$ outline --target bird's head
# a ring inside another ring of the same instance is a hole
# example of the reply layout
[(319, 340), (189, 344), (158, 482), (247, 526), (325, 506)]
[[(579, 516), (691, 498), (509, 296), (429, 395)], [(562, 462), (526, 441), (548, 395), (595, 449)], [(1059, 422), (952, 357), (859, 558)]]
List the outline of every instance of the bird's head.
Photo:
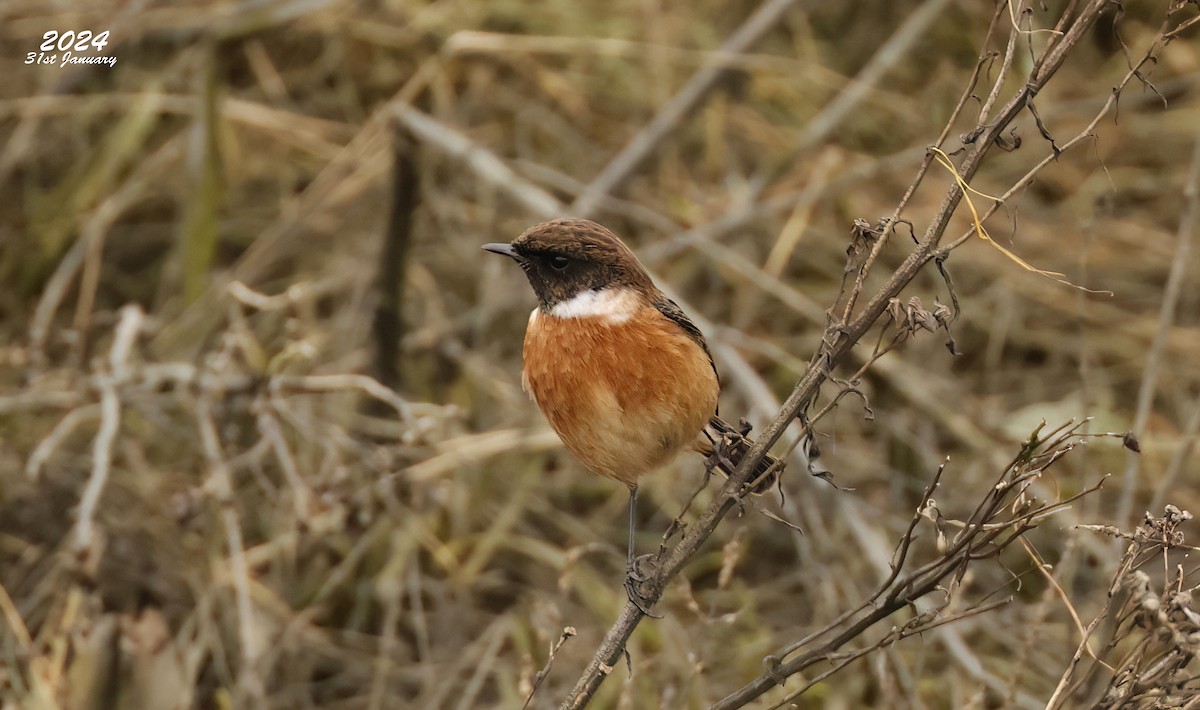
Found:
[(550, 314), (558, 306), (587, 299), (594, 294), (614, 296), (623, 293), (646, 297), (655, 289), (652, 281), (632, 251), (610, 229), (589, 220), (575, 219), (560, 219), (539, 224), (527, 230), (510, 243), (493, 243), (482, 245), (484, 250), (511, 257), (521, 266), (538, 298), (541, 310)]

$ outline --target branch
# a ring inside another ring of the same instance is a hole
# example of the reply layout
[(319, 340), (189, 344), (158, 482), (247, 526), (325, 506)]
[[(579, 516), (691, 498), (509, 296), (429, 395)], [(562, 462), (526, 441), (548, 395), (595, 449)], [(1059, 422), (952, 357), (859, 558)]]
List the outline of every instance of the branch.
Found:
[[(1025, 493), (1030, 485), (1052, 463), (1065, 455), (1084, 439), (1077, 431), (1084, 421), (1042, 436), (1036, 432), (1001, 474), (995, 485), (988, 488), (970, 517), (964, 522), (945, 520), (931, 501), (945, 465), (935, 474), (896, 549), (892, 572), (874, 594), (824, 627), (766, 658), (768, 670), (760, 677), (713, 705), (712, 710), (728, 710), (741, 707), (795, 674), (834, 658), (839, 649), (898, 611), (915, 605), (920, 599), (938, 590), (947, 594), (945, 602), (910, 619), (822, 675), (827, 676), (874, 649), (889, 645), (917, 633), (936, 628), (957, 619), (990, 610), (994, 603), (984, 602), (945, 618), (939, 613), (948, 606), (959, 581), (973, 561), (993, 558), (1048, 516), (1062, 510), (1069, 502), (1100, 489), (1099, 483), (1065, 500), (1035, 506)], [(937, 531), (937, 555), (906, 573), (904, 569), (921, 519), (931, 520)], [(785, 703), (798, 697), (811, 686), (810, 682), (781, 701)], [(948, 540), (944, 535), (948, 527), (959, 527), (958, 535)], [(807, 649), (789, 661), (784, 659), (802, 649)], [(817, 645), (813, 644), (824, 637), (828, 639)]]
[[(826, 331), (814, 363), (798, 382), (773, 421), (767, 425), (709, 507), (676, 545), (664, 553), (655, 572), (642, 588), (650, 607), (658, 601), (670, 581), (710, 537), (722, 519), (739, 501), (739, 494), (771, 446), (776, 442), (796, 416), (809, 405), (828, 376), (884, 313), (891, 299), (896, 297), (936, 255), (940, 240), (964, 193), (955, 182), (950, 187), (919, 244), (855, 318), (847, 323), (833, 323)], [(1061, 66), (1070, 50), (1075, 47), (1108, 4), (1108, 0), (1090, 0), (1067, 27), (1062, 37), (1035, 66), (1023, 87), (1001, 108), (991, 124), (982, 127), (959, 169), (964, 182), (974, 176), (993, 144)], [(561, 708), (581, 708), (585, 706), (623, 654), (626, 642), (643, 616), (636, 604), (627, 603)]]
[[(1085, 633), (1045, 708), (1049, 710), (1064, 706), (1070, 698), (1074, 705), (1101, 708), (1197, 707), (1200, 703), (1200, 687), (1196, 686), (1194, 662), (1200, 649), (1200, 613), (1193, 604), (1192, 589), (1185, 589), (1185, 580), (1193, 579), (1200, 570), (1194, 563), (1176, 565), (1173, 572), (1165, 562), (1172, 552), (1192, 552), (1198, 549), (1186, 543), (1183, 528), (1193, 515), (1168, 504), (1159, 518), (1146, 513), (1141, 524), (1130, 534), (1109, 526), (1077, 526), (1128, 540), (1126, 550), (1108, 588), (1105, 605), (1087, 627)], [(1110, 637), (1101, 655), (1076, 674), (1086, 653), (1089, 657), (1088, 640), (1102, 624), (1109, 628)], [(1075, 695), (1086, 686), (1094, 689), (1101, 685), (1090, 679), (1101, 668), (1108, 672), (1100, 694), (1089, 699)], [(1150, 574), (1141, 568), (1152, 570), (1161, 566), (1161, 588), (1154, 590)], [(1110, 665), (1104, 659), (1119, 650), (1122, 655)], [(1187, 560), (1186, 555), (1174, 559)]]

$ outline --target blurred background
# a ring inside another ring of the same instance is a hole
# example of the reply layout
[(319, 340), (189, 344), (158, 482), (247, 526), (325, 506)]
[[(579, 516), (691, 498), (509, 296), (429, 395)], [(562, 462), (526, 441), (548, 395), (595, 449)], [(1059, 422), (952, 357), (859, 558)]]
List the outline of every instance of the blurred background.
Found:
[[(616, 230), (707, 333), (724, 379), (721, 413), (763, 427), (809, 363), (841, 284), (853, 222), (890, 216), (987, 51), (1004, 53), (1017, 7), (959, 0), (752, 3), (272, 0), (257, 2), (6, 2), (0, 6), (0, 702), (4, 708), (433, 708), (520, 707), (564, 626), (579, 632), (563, 644), (530, 707), (556, 707), (624, 603), (625, 488), (588, 475), (563, 449), (520, 387), (520, 341), (534, 298), (518, 268), (478, 250), (552, 216), (586, 214)], [(979, 566), (961, 584), (974, 600), (1013, 594), (1013, 603), (882, 650), (810, 689), (798, 707), (1043, 707), (1080, 642), (1073, 611), (1086, 623), (1101, 609), (1123, 545), (1076, 524), (1132, 526), (1167, 503), (1197, 510), (1200, 494), (1192, 451), (1200, 424), (1200, 261), (1186, 247), (1196, 214), (1184, 191), (1200, 132), (1200, 53), (1194, 29), (1159, 50), (1089, 137), (1051, 163), (987, 223), (994, 239), (1026, 260), (1096, 294), (1030, 272), (977, 238), (954, 250), (947, 261), (962, 311), (949, 333), (924, 334), (871, 366), (850, 396), (817, 426), (822, 459), (840, 490), (812, 476), (794, 456), (781, 490), (762, 504), (805, 530), (802, 534), (750, 508), (725, 522), (629, 642), (633, 675), (617, 667), (594, 707), (705, 707), (763, 672), (763, 657), (831, 621), (877, 585), (933, 471), (950, 456), (937, 504), (948, 518), (965, 518), (1038, 423), (1091, 417), (1086, 432), (1135, 432), (1142, 455), (1097, 438), (1047, 473), (1046, 489), (1067, 497), (1112, 474), (1101, 490), (1044, 523), (1028, 540), (1053, 569), (1053, 586), (1020, 548)], [(1038, 115), (1059, 146), (1088, 127), (1163, 24), (1170, 2), (1136, 2), (1104, 17), (1037, 99)], [(639, 548), (650, 551), (704, 476), (699, 458), (686, 457), (642, 485)], [(995, 149), (971, 185), (985, 195), (1001, 195), (1052, 150), (1026, 111), (1006, 151)], [(89, 31), (108, 40), (77, 55), (115, 57), (115, 64), (26, 64), (48, 31)], [(903, 215), (919, 237), (953, 179), (936, 163)], [(1000, 62), (991, 59), (944, 146), (951, 154), (974, 124)], [(1024, 33), (1000, 102), (1014, 94), (1047, 34)], [(909, 227), (900, 225), (866, 285), (875, 289), (910, 250)], [(653, 148), (611, 185), (603, 174), (636, 136)], [(929, 308), (951, 296), (932, 269), (906, 289)], [(1029, 27), (1052, 28), (1066, 2), (1035, 3)], [(960, 208), (946, 241), (968, 232), (969, 212)], [(870, 353), (871, 335), (850, 367), (834, 374), (848, 378)], [(1180, 3), (1176, 23), (1197, 13)]]

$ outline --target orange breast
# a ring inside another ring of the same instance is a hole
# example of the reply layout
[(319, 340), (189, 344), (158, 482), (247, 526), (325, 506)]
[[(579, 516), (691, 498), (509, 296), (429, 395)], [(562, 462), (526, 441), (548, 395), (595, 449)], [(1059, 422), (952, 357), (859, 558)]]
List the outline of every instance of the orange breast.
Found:
[(645, 307), (632, 318), (616, 322), (599, 317), (559, 318), (536, 310), (529, 323), (524, 344), (524, 385), (569, 450), (592, 472), (633, 485), (639, 476), (661, 466), (681, 450), (691, 446), (704, 425), (715, 412), (719, 386), (706, 353), (675, 324), (651, 307)]

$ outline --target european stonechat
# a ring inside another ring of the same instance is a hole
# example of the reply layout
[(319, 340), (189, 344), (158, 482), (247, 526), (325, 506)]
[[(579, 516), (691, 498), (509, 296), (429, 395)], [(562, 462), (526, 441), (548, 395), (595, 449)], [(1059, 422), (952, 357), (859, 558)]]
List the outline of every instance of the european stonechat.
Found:
[[(627, 573), (634, 579), (634, 540), (638, 478), (665, 465), (681, 451), (691, 449), (713, 457), (715, 443), (734, 430), (716, 417), (720, 380), (703, 334), (680, 308), (657, 288), (633, 252), (609, 228), (585, 219), (560, 219), (533, 226), (510, 243), (483, 244), (485, 250), (511, 257), (521, 266), (538, 299), (527, 326), (523, 350), (523, 385), (568, 449), (593, 473), (622, 482), (630, 489)], [(642, 606), (628, 580), (631, 599)], [(721, 467), (730, 470), (727, 458)]]

